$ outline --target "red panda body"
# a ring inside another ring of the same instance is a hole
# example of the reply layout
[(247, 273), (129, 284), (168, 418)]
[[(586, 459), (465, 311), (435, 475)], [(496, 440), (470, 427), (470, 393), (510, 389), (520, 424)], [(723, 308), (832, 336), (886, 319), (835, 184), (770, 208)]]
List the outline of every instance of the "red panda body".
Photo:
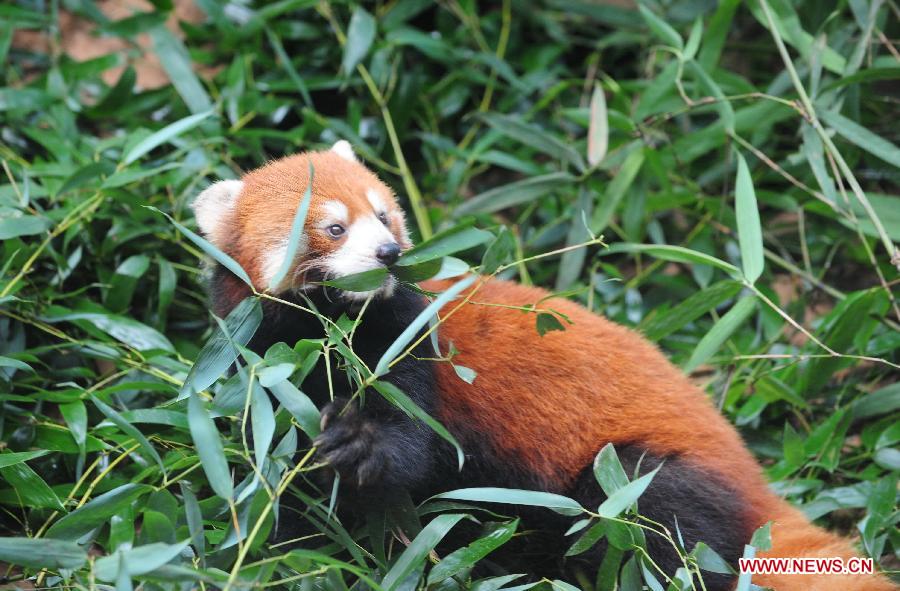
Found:
[[(607, 443), (615, 444), (626, 470), (662, 467), (639, 503), (641, 512), (683, 534), (688, 551), (702, 539), (734, 565), (754, 530), (772, 520), (773, 548), (764, 556), (848, 558), (855, 555), (848, 542), (810, 524), (802, 514), (770, 491), (760, 468), (733, 428), (702, 393), (646, 339), (565, 299), (546, 300), (549, 292), (500, 280), (481, 280), (440, 311), (440, 351), (457, 350), (452, 362), (475, 370), (477, 376), (472, 384), (462, 381), (448, 362), (405, 360), (385, 376), (437, 419), (459, 440), (467, 457), (462, 473), (456, 472), (451, 452), (432, 434), (383, 403), (344, 414), (332, 403), (324, 414), (325, 427), (317, 447), (342, 478), (365, 492), (372, 483), (404, 487), (423, 495), (465, 486), (532, 488), (567, 494), (593, 509), (605, 498), (591, 475), (592, 460)], [(306, 240), (290, 277), (277, 289), (283, 299), (300, 292), (316, 301), (315, 281), (361, 266), (389, 265), (396, 257), (392, 246), (409, 247), (402, 216), (390, 191), (356, 160), (343, 142), (332, 151), (295, 156), (271, 164), (226, 187), (216, 184), (199, 197), (194, 207), (203, 233), (245, 267), (256, 285), (265, 286), (308, 180), (308, 158), (315, 165), (314, 197), (306, 227)], [(391, 282), (375, 292), (353, 342), (364, 362), (373, 362), (426, 304), (424, 297)], [(887, 591), (895, 586), (876, 575), (758, 576), (752, 582), (784, 591), (821, 590)], [(266, 306), (264, 325), (252, 346), (262, 352), (270, 343), (320, 337), (321, 327), (298, 311)], [(221, 266), (211, 292), (217, 314), (225, 314), (250, 292)], [(533, 314), (511, 308), (538, 303), (563, 313), (573, 322), (564, 330), (537, 335)], [(649, 553), (672, 575), (679, 563), (665, 543), (647, 538)], [(336, 315), (352, 308), (357, 296), (318, 299), (323, 307)], [(732, 589), (735, 578), (711, 574), (706, 589)], [(443, 291), (453, 282), (425, 282), (426, 290)], [(303, 389), (313, 395), (315, 381)], [(415, 357), (434, 357), (424, 350)]]
[[(657, 456), (677, 455), (703, 466), (743, 490), (754, 490), (764, 483), (757, 465), (735, 431), (711, 405), (707, 396), (689, 382), (683, 373), (668, 362), (653, 345), (629, 329), (609, 321), (566, 299), (554, 298), (541, 304), (565, 314), (572, 322), (564, 331), (552, 331), (540, 336), (534, 328), (534, 317), (522, 311), (483, 304), (528, 305), (551, 296), (546, 290), (493, 279), (479, 287), (468, 304), (441, 322), (440, 341), (453, 344), (459, 351), (453, 362), (475, 370), (479, 376), (471, 385), (460, 381), (449, 364), (437, 365), (442, 417), (450, 423), (475, 423), (517, 461), (523, 461), (549, 482), (570, 483), (606, 443), (637, 442)], [(427, 288), (442, 292), (450, 283), (426, 282)], [(479, 343), (478, 348), (464, 347), (464, 343)], [(527, 392), (528, 403), (523, 405), (523, 392)]]
[[(771, 492), (759, 466), (737, 432), (713, 406), (708, 396), (693, 384), (657, 348), (635, 332), (595, 314), (568, 299), (552, 298), (546, 290), (498, 280), (485, 281), (467, 303), (453, 313), (452, 303), (443, 309), (440, 338), (444, 351), (451, 341), (459, 351), (453, 362), (474, 369), (478, 376), (471, 385), (460, 381), (449, 364), (438, 364), (438, 418), (454, 433), (476, 429), (494, 442), (495, 449), (510, 463), (526, 462), (528, 470), (544, 479), (546, 489), (578, 496), (578, 479), (604, 444), (636, 445), (655, 457), (682, 460), (681, 468), (690, 467), (717, 484), (713, 494), (732, 496), (740, 524), (731, 532), (740, 536), (741, 549), (755, 530), (772, 520), (773, 549), (758, 556), (841, 558), (845, 560), (856, 555), (848, 541), (810, 524), (802, 513)], [(754, 575), (753, 583), (779, 590), (874, 591), (897, 589), (882, 577), (859, 575)], [(553, 331), (541, 336), (535, 331), (533, 315), (494, 305), (519, 306), (540, 302), (573, 320), (564, 331)], [(426, 282), (426, 288), (439, 292), (449, 286), (448, 282)], [(698, 484), (684, 481), (685, 488)], [(727, 501), (721, 496), (713, 502)]]

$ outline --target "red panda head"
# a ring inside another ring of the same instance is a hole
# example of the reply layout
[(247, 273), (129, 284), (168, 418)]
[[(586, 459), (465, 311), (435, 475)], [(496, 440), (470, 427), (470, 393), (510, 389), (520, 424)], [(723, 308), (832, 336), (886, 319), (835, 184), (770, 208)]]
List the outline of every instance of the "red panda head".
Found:
[[(202, 192), (192, 204), (199, 227), (209, 241), (236, 260), (246, 270), (257, 289), (265, 289), (280, 269), (286, 253), (294, 217), (309, 182), (309, 164), (314, 170), (311, 200), (303, 234), (291, 271), (273, 291), (306, 290), (315, 287), (317, 281), (347, 276), (392, 264), (403, 250), (410, 247), (404, 216), (391, 189), (357, 160), (349, 143), (341, 140), (329, 150), (304, 153), (280, 159), (244, 175), (241, 180), (221, 180)], [(375, 295), (390, 295), (396, 281), (390, 276)], [(344, 292), (348, 299), (365, 299), (369, 293)]]

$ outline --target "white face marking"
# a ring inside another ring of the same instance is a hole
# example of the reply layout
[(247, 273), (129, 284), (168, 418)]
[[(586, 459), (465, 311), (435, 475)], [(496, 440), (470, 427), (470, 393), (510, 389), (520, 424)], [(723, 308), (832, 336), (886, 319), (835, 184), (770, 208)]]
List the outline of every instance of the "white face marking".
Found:
[(284, 258), (287, 253), (288, 240), (284, 239), (283, 241), (270, 250), (263, 253), (261, 267), (260, 271), (262, 275), (263, 286), (268, 287), (272, 280), (280, 269), (283, 263)]
[[(379, 268), (383, 265), (375, 257), (376, 249), (381, 245), (395, 242), (394, 236), (374, 214), (362, 218), (353, 223), (346, 231), (346, 239), (339, 249), (327, 258), (325, 262), (330, 276), (340, 277)], [(396, 281), (390, 276), (382, 286), (373, 293), (377, 295), (391, 295)], [(364, 300), (374, 292), (345, 292), (345, 297), (354, 300)]]
[(376, 190), (370, 188), (366, 192), (366, 197), (376, 213), (387, 213), (387, 208), (384, 201), (380, 195)]
[(225, 229), (225, 222), (232, 211), (237, 198), (243, 187), (242, 181), (236, 180), (223, 180), (213, 184), (199, 194), (194, 201), (192, 205), (199, 228), (208, 240), (217, 246), (222, 247)]
[(343, 158), (349, 161), (356, 162), (358, 161), (350, 143), (345, 140), (339, 140), (332, 146), (331, 150)]
[[(260, 271), (262, 276), (263, 286), (268, 289), (272, 280), (280, 270), (283, 264), (287, 251), (289, 239), (286, 237), (281, 241), (269, 250), (263, 253)], [(307, 240), (306, 236), (301, 236), (294, 258), (296, 260), (305, 253), (307, 245)], [(272, 291), (277, 292), (287, 288), (293, 279), (289, 271), (279, 286), (272, 286)]]
[(349, 214), (347, 206), (343, 203), (339, 201), (332, 200), (324, 203), (323, 208), (325, 215), (326, 222), (330, 224), (333, 223), (343, 223), (347, 221)]

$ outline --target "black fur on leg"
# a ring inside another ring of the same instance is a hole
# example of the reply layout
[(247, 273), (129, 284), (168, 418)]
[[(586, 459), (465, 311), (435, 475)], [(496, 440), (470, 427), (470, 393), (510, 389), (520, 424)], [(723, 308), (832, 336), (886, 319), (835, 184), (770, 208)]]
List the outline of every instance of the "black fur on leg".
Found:
[[(680, 534), (685, 546), (684, 551), (689, 553), (700, 540), (706, 543), (734, 568), (751, 534), (750, 528), (742, 519), (744, 503), (739, 492), (732, 489), (713, 475), (679, 457), (667, 457), (648, 488), (637, 502), (638, 514), (666, 527), (677, 543)], [(671, 542), (662, 536), (645, 530), (647, 550), (651, 558), (671, 577), (683, 564)], [(636, 478), (635, 469), (639, 464), (639, 474), (643, 475), (659, 466), (663, 459), (648, 453), (638, 446), (631, 445), (617, 448), (618, 457), (630, 479)], [(592, 469), (588, 466), (568, 494), (590, 509), (595, 509), (607, 498), (595, 479)], [(707, 591), (724, 591), (732, 588), (735, 577), (703, 571), (703, 576)], [(605, 538), (589, 552), (575, 558), (574, 563), (589, 561), (595, 570), (607, 548)]]
[[(429, 428), (399, 413), (384, 400), (369, 400), (366, 408), (361, 409), (356, 401), (336, 399), (322, 410), (322, 433), (314, 440), (319, 456), (341, 477), (342, 491), (370, 498), (384, 499), (384, 495), (400, 490), (416, 490), (432, 476), (432, 434)], [(368, 404), (379, 408), (370, 410)]]
[(322, 432), (314, 442), (319, 455), (343, 480), (358, 488), (362, 488), (376, 482), (380, 482), (383, 472), (390, 471), (389, 458), (386, 452), (384, 439), (379, 437), (378, 428), (371, 420), (364, 417), (357, 405), (344, 399), (338, 399), (329, 404), (322, 412)]

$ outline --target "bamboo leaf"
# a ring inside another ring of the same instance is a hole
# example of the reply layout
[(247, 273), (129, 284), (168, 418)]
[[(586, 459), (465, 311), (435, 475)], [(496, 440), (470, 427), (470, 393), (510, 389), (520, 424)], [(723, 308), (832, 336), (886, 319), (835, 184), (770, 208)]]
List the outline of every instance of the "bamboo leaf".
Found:
[(577, 515), (584, 512), (584, 508), (576, 501), (568, 497), (552, 493), (535, 491), (503, 488), (483, 487), (485, 488), (469, 488), (459, 489), (435, 495), (432, 499), (445, 499), (521, 505), (547, 508), (564, 515)]
[(79, 448), (79, 452), (82, 458), (86, 448), (87, 434), (87, 412), (84, 403), (80, 400), (76, 400), (72, 402), (59, 405), (60, 412), (65, 420), (71, 434)]
[(388, 268), (380, 267), (365, 271), (323, 281), (322, 284), (328, 286), (347, 291), (356, 292), (364, 292), (378, 289), (383, 285), (389, 273)]
[(615, 518), (635, 503), (648, 487), (662, 465), (662, 463), (652, 471), (612, 492), (603, 503), (599, 506), (597, 512), (601, 517), (610, 518)]
[(271, 292), (281, 285), (293, 265), (300, 246), (304, 239), (303, 232), (308, 213), (311, 200), (314, 176), (313, 166), (310, 159), (308, 167), (308, 183), (295, 214), (285, 250), (285, 255), (279, 269), (270, 281), (268, 288)]
[(699, 15), (694, 21), (686, 44), (684, 49), (683, 58), (685, 61), (689, 61), (693, 60), (697, 53), (703, 33), (703, 23), (702, 19)]
[(2, 468), (31, 460), (45, 455), (51, 452), (48, 450), (34, 450), (36, 451), (24, 452), (14, 452), (0, 453), (0, 468)]
[(401, 390), (395, 385), (385, 381), (375, 381), (373, 387), (392, 404), (404, 411), (407, 415), (422, 421), (456, 449), (458, 466), (461, 471), (464, 461), (464, 454), (460, 445), (450, 432), (439, 422), (430, 416)]
[(701, 88), (707, 93), (716, 99), (714, 107), (718, 113), (724, 127), (726, 133), (734, 133), (736, 123), (735, 114), (730, 102), (719, 86), (707, 72), (699, 62), (693, 61), (689, 61), (688, 66), (696, 78)]
[(251, 397), (250, 404), (252, 433), (256, 465), (259, 470), (263, 471), (267, 454), (273, 440), (275, 432), (275, 417), (269, 396), (258, 382), (253, 382), (251, 389)]
[(820, 118), (848, 141), (867, 152), (896, 167), (900, 168), (900, 147), (836, 112), (828, 110), (822, 110), (819, 114)]
[(320, 414), (318, 409), (311, 401), (308, 396), (294, 386), (291, 382), (285, 380), (267, 387), (287, 411), (295, 418), (303, 431), (313, 440), (320, 432)]
[(191, 65), (190, 57), (183, 43), (161, 22), (150, 29), (149, 33), (153, 43), (153, 49), (159, 58), (160, 63), (165, 70), (176, 89), (192, 113), (202, 113), (208, 111), (212, 108), (212, 101), (195, 74)]
[(738, 235), (741, 253), (743, 274), (750, 283), (754, 283), (762, 273), (764, 266), (763, 244), (761, 226), (756, 198), (751, 176), (746, 162), (742, 156), (737, 154), (737, 176), (735, 186), (735, 204)]
[(252, 288), (252, 282), (249, 276), (243, 268), (232, 258), (203, 238), (176, 221), (169, 215), (152, 206), (144, 206), (151, 210), (162, 214), (182, 233), (190, 240), (208, 255), (224, 266)]
[(755, 297), (747, 296), (738, 301), (710, 330), (699, 342), (689, 360), (684, 367), (684, 371), (689, 373), (714, 355), (718, 350), (733, 333), (750, 315), (755, 310), (756, 302)]
[(44, 319), (49, 323), (85, 321), (117, 340), (139, 351), (145, 351), (160, 350), (170, 352), (175, 351), (172, 343), (162, 334), (156, 330), (128, 316), (99, 312), (71, 310), (60, 307), (53, 307), (48, 310)]
[(839, 203), (834, 181), (827, 170), (824, 152), (824, 147), (820, 137), (812, 126), (805, 122), (801, 124), (801, 129), (803, 140), (803, 153), (806, 158), (823, 194), (831, 203), (835, 204)]
[(511, 258), (515, 251), (516, 244), (515, 238), (509, 230), (505, 227), (501, 227), (495, 239), (491, 242), (482, 258), (479, 272), (485, 275), (490, 275), (494, 273), (505, 263)]
[(596, 167), (603, 159), (607, 152), (609, 131), (607, 109), (604, 91), (599, 82), (595, 82), (594, 88), (590, 104), (590, 120), (588, 134), (588, 150), (587, 157), (590, 167)]
[(151, 491), (152, 486), (130, 483), (115, 488), (93, 499), (74, 511), (64, 516), (50, 527), (45, 534), (47, 538), (75, 540), (102, 524), (129, 505), (140, 496)]
[(467, 546), (459, 549), (444, 557), (430, 572), (428, 578), (428, 584), (432, 585), (445, 580), (467, 569), (472, 567), (490, 553), (510, 540), (518, 527), (519, 519), (508, 522), (494, 525), (487, 534), (483, 535)]
[(178, 121), (171, 123), (143, 140), (133, 147), (123, 159), (123, 164), (126, 166), (134, 162), (157, 147), (176, 138), (187, 131), (197, 126), (203, 121), (214, 114), (212, 111), (207, 111), (188, 116)]
[(477, 280), (477, 275), (471, 275), (454, 284), (432, 302), (416, 317), (388, 348), (380, 359), (374, 371), (375, 375), (380, 376), (387, 373), (392, 362), (407, 346), (425, 326), (432, 317), (446, 304), (455, 298), (464, 290), (473, 284)]
[(639, 12), (652, 33), (663, 42), (672, 47), (683, 50), (684, 46), (681, 36), (667, 23), (656, 15), (642, 3), (638, 3)]
[(4, 356), (0, 356), (0, 367), (10, 368), (14, 370), (18, 370), (25, 371), (31, 373), (35, 373), (35, 370), (31, 366), (24, 362), (17, 359), (12, 358)]
[(239, 354), (233, 344), (244, 346), (249, 343), (262, 321), (263, 314), (259, 298), (252, 297), (245, 299), (232, 310), (224, 320), (224, 330), (220, 327), (204, 345), (183, 384), (179, 399), (185, 398), (191, 393), (205, 390), (224, 374), (237, 358)]
[(94, 405), (123, 432), (137, 441), (142, 451), (154, 459), (164, 476), (166, 473), (165, 467), (161, 458), (156, 450), (139, 430), (131, 424), (114, 409), (103, 402), (94, 395), (91, 399)]
[(347, 32), (347, 42), (344, 48), (344, 53), (342, 63), (342, 71), (347, 75), (352, 74), (357, 65), (366, 55), (374, 42), (376, 30), (376, 21), (363, 7), (357, 6), (353, 11)]
[[(389, 272), (400, 281), (406, 283), (412, 284), (421, 282), (435, 277), (442, 269), (446, 260), (442, 258), (430, 260), (419, 264), (407, 266), (394, 265)], [(463, 264), (466, 266), (457, 274), (465, 273), (469, 268), (467, 264)], [(461, 262), (458, 258), (456, 261)]]
[(584, 553), (595, 545), (607, 532), (607, 522), (601, 520), (595, 523), (571, 545), (564, 556), (573, 556)]
[(585, 164), (581, 156), (575, 149), (552, 134), (532, 123), (529, 123), (518, 117), (508, 115), (492, 114), (485, 114), (481, 117), (492, 127), (501, 133), (515, 139), (521, 143), (555, 158), (573, 165), (577, 170), (581, 171), (585, 170)]
[(685, 300), (669, 310), (648, 318), (640, 327), (645, 336), (652, 341), (657, 341), (675, 332), (736, 295), (741, 289), (741, 283), (730, 280), (724, 280), (695, 293)]
[(742, 0), (723, 0), (718, 3), (717, 8), (709, 22), (698, 58), (703, 69), (707, 71), (713, 71), (718, 62), (736, 10)]
[(644, 162), (644, 151), (637, 145), (629, 154), (616, 175), (608, 186), (603, 196), (593, 212), (590, 225), (590, 232), (596, 236), (601, 234), (607, 226), (614, 212), (633, 183)]
[(216, 494), (227, 501), (233, 497), (233, 483), (218, 430), (203, 403), (199, 395), (195, 393), (189, 397), (188, 408), (188, 419), (190, 432), (200, 458), (203, 470)]
[(593, 468), (593, 472), (596, 479), (607, 496), (611, 495), (618, 490), (625, 487), (628, 483), (628, 478), (623, 468), (612, 443), (608, 443), (601, 450), (594, 459)]
[[(855, 419), (860, 419), (882, 415), (886, 415), (900, 409), (900, 382), (885, 387), (856, 399), (851, 407)], [(0, 458), (4, 457), (0, 454)]]
[(57, 495), (50, 487), (45, 480), (23, 461), (4, 467), (0, 468), (0, 477), (15, 490), (18, 504), (23, 506), (43, 509), (47, 508), (61, 512), (65, 510), (62, 503)]
[(438, 233), (404, 253), (395, 265), (399, 267), (416, 265), (437, 259), (486, 243), (495, 237), (489, 232), (473, 227), (471, 223), (464, 223)]
[(51, 225), (49, 221), (35, 216), (26, 215), (15, 217), (7, 217), (0, 219), (0, 240), (7, 240), (21, 236), (27, 236), (40, 234), (47, 230)]
[(740, 278), (741, 274), (738, 268), (725, 261), (698, 251), (679, 246), (669, 245), (639, 244), (627, 243), (617, 243), (610, 246), (603, 254), (610, 254), (622, 252), (639, 253), (646, 253), (664, 260), (692, 264), (704, 264), (719, 268), (735, 278)]
[(453, 215), (458, 218), (467, 215), (477, 213), (490, 213), (532, 201), (558, 190), (566, 189), (576, 178), (567, 173), (550, 173), (550, 174), (533, 177), (491, 189), (470, 198), (456, 208)]
[(205, 547), (206, 546), (203, 525), (203, 521), (201, 509), (189, 482), (182, 480), (179, 484), (185, 508), (185, 517), (191, 537), (191, 542), (194, 548), (195, 554), (199, 559), (201, 567), (205, 567), (206, 556)]
[(15, 565), (34, 568), (61, 569), (77, 569), (81, 567), (87, 562), (88, 556), (87, 551), (74, 542), (44, 538), (6, 537), (0, 539), (0, 561)]
[(436, 517), (417, 535), (399, 557), (382, 581), (382, 587), (387, 591), (394, 591), (416, 567), (424, 563), (428, 555), (446, 535), (466, 515), (458, 514), (444, 514)]
[[(588, 242), (592, 237), (587, 225), (593, 210), (593, 196), (586, 186), (580, 189), (577, 204), (574, 209), (566, 240), (566, 246), (571, 247)], [(587, 254), (587, 249), (583, 247), (570, 250), (563, 253), (560, 261), (555, 288), (558, 291), (563, 291), (569, 288), (580, 276)], [(540, 315), (538, 321), (539, 331), (541, 324)]]
[(129, 577), (147, 574), (163, 566), (178, 557), (183, 549), (189, 544), (190, 539), (176, 544), (154, 543), (127, 549), (121, 549), (111, 555), (99, 558), (95, 563), (94, 573), (100, 581), (117, 581), (123, 574)]

